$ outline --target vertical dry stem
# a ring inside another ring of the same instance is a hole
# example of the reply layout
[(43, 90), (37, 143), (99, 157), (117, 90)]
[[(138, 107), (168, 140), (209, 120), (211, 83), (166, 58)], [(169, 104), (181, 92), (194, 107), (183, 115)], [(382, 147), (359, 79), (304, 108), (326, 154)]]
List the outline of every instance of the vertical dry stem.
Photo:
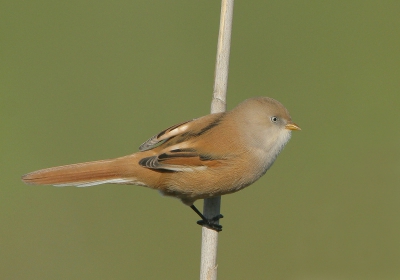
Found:
[[(222, 0), (221, 7), (220, 25), (217, 51), (214, 88), (213, 93), (213, 99), (211, 105), (211, 113), (222, 112), (226, 110), (226, 96), (228, 79), (228, 75), (230, 48), (232, 26), (233, 8), (234, 0)], [(201, 260), (200, 279), (203, 280), (217, 280), (217, 264), (216, 264), (218, 240), (218, 232), (204, 227), (202, 229), (202, 239)], [(220, 212), (221, 196), (204, 200), (203, 212), (205, 217), (210, 218), (219, 214)]]

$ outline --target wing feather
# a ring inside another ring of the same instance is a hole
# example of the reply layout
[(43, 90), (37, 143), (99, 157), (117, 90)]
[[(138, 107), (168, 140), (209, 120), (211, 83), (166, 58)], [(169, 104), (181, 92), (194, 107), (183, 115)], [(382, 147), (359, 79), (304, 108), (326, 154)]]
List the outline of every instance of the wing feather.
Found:
[(217, 161), (222, 160), (222, 158), (218, 159), (212, 158), (208, 155), (199, 154), (196, 150), (192, 149), (176, 149), (161, 154), (149, 157), (144, 158), (139, 161), (139, 164), (144, 167), (157, 170), (174, 171), (190, 171), (203, 170), (207, 168), (211, 165), (215, 165)]
[(162, 131), (145, 142), (139, 147), (139, 151), (144, 151), (154, 149), (155, 154), (149, 157), (142, 158), (139, 162), (140, 166), (155, 170), (173, 172), (203, 170), (210, 166), (214, 166), (220, 164), (224, 158), (221, 156), (211, 155), (198, 150), (198, 142), (195, 142), (196, 138), (211, 131), (220, 123), (224, 116), (223, 112), (206, 116), (201, 118), (188, 121), (172, 126)]
[(188, 125), (186, 125), (192, 121), (191, 119), (191, 121), (187, 121), (170, 127), (162, 131), (156, 135), (155, 135), (143, 143), (139, 148), (140, 151), (144, 151), (152, 149), (157, 146), (160, 145), (172, 137), (182, 133), (188, 129)]

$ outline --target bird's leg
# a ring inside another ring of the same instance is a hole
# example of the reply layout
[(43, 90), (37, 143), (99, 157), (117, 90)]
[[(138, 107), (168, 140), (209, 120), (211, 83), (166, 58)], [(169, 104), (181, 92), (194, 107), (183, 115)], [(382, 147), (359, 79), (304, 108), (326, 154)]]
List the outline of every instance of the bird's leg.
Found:
[(197, 220), (197, 224), (202, 225), (200, 226), (205, 226), (218, 232), (221, 231), (222, 231), (222, 225), (220, 225), (216, 222), (220, 221), (218, 220), (224, 217), (223, 216), (222, 214), (219, 214), (213, 218), (207, 219), (193, 204), (189, 207), (193, 210), (203, 219), (198, 221)]

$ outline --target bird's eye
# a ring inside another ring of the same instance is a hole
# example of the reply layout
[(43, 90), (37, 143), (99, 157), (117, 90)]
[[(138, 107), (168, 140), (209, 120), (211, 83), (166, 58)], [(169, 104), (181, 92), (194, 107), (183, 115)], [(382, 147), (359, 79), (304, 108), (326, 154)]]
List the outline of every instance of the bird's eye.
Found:
[(275, 116), (273, 116), (270, 118), (272, 122), (276, 123), (278, 120), (279, 119)]

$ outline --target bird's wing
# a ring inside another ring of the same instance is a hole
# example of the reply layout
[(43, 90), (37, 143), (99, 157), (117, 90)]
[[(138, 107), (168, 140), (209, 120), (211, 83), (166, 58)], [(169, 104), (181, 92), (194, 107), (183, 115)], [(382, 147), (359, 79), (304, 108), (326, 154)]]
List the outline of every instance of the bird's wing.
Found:
[(210, 131), (220, 123), (224, 117), (224, 113), (215, 113), (217, 114), (212, 114), (199, 118), (184, 122), (170, 127), (166, 129), (155, 135), (142, 144), (139, 148), (140, 151), (144, 151), (152, 149), (157, 147), (168, 141), (165, 146), (169, 146), (181, 143), (183, 144), (178, 148), (188, 148), (183, 143), (192, 138), (198, 137)]
[(168, 171), (194, 171), (203, 170), (211, 166), (219, 165), (224, 158), (217, 158), (207, 154), (203, 154), (192, 148), (184, 148), (182, 149), (176, 148), (179, 144), (166, 149), (162, 150), (160, 154), (153, 156), (144, 158), (139, 161), (139, 164), (144, 167), (152, 169)]
[(224, 116), (223, 113), (209, 115), (173, 126), (152, 137), (140, 146), (139, 150), (144, 151), (154, 149), (155, 155), (141, 159), (139, 163), (141, 166), (152, 169), (174, 171), (188, 171), (201, 170), (214, 165), (222, 163), (220, 162), (225, 158), (221, 155), (217, 155), (216, 151), (212, 151), (211, 145), (205, 144), (199, 145), (204, 140), (203, 135), (209, 132), (219, 125)]
[(155, 135), (143, 143), (139, 148), (140, 151), (144, 151), (152, 149), (160, 145), (172, 137), (181, 134), (186, 131), (187, 131), (189, 127), (187, 124), (193, 121), (187, 121), (170, 127), (166, 129)]

